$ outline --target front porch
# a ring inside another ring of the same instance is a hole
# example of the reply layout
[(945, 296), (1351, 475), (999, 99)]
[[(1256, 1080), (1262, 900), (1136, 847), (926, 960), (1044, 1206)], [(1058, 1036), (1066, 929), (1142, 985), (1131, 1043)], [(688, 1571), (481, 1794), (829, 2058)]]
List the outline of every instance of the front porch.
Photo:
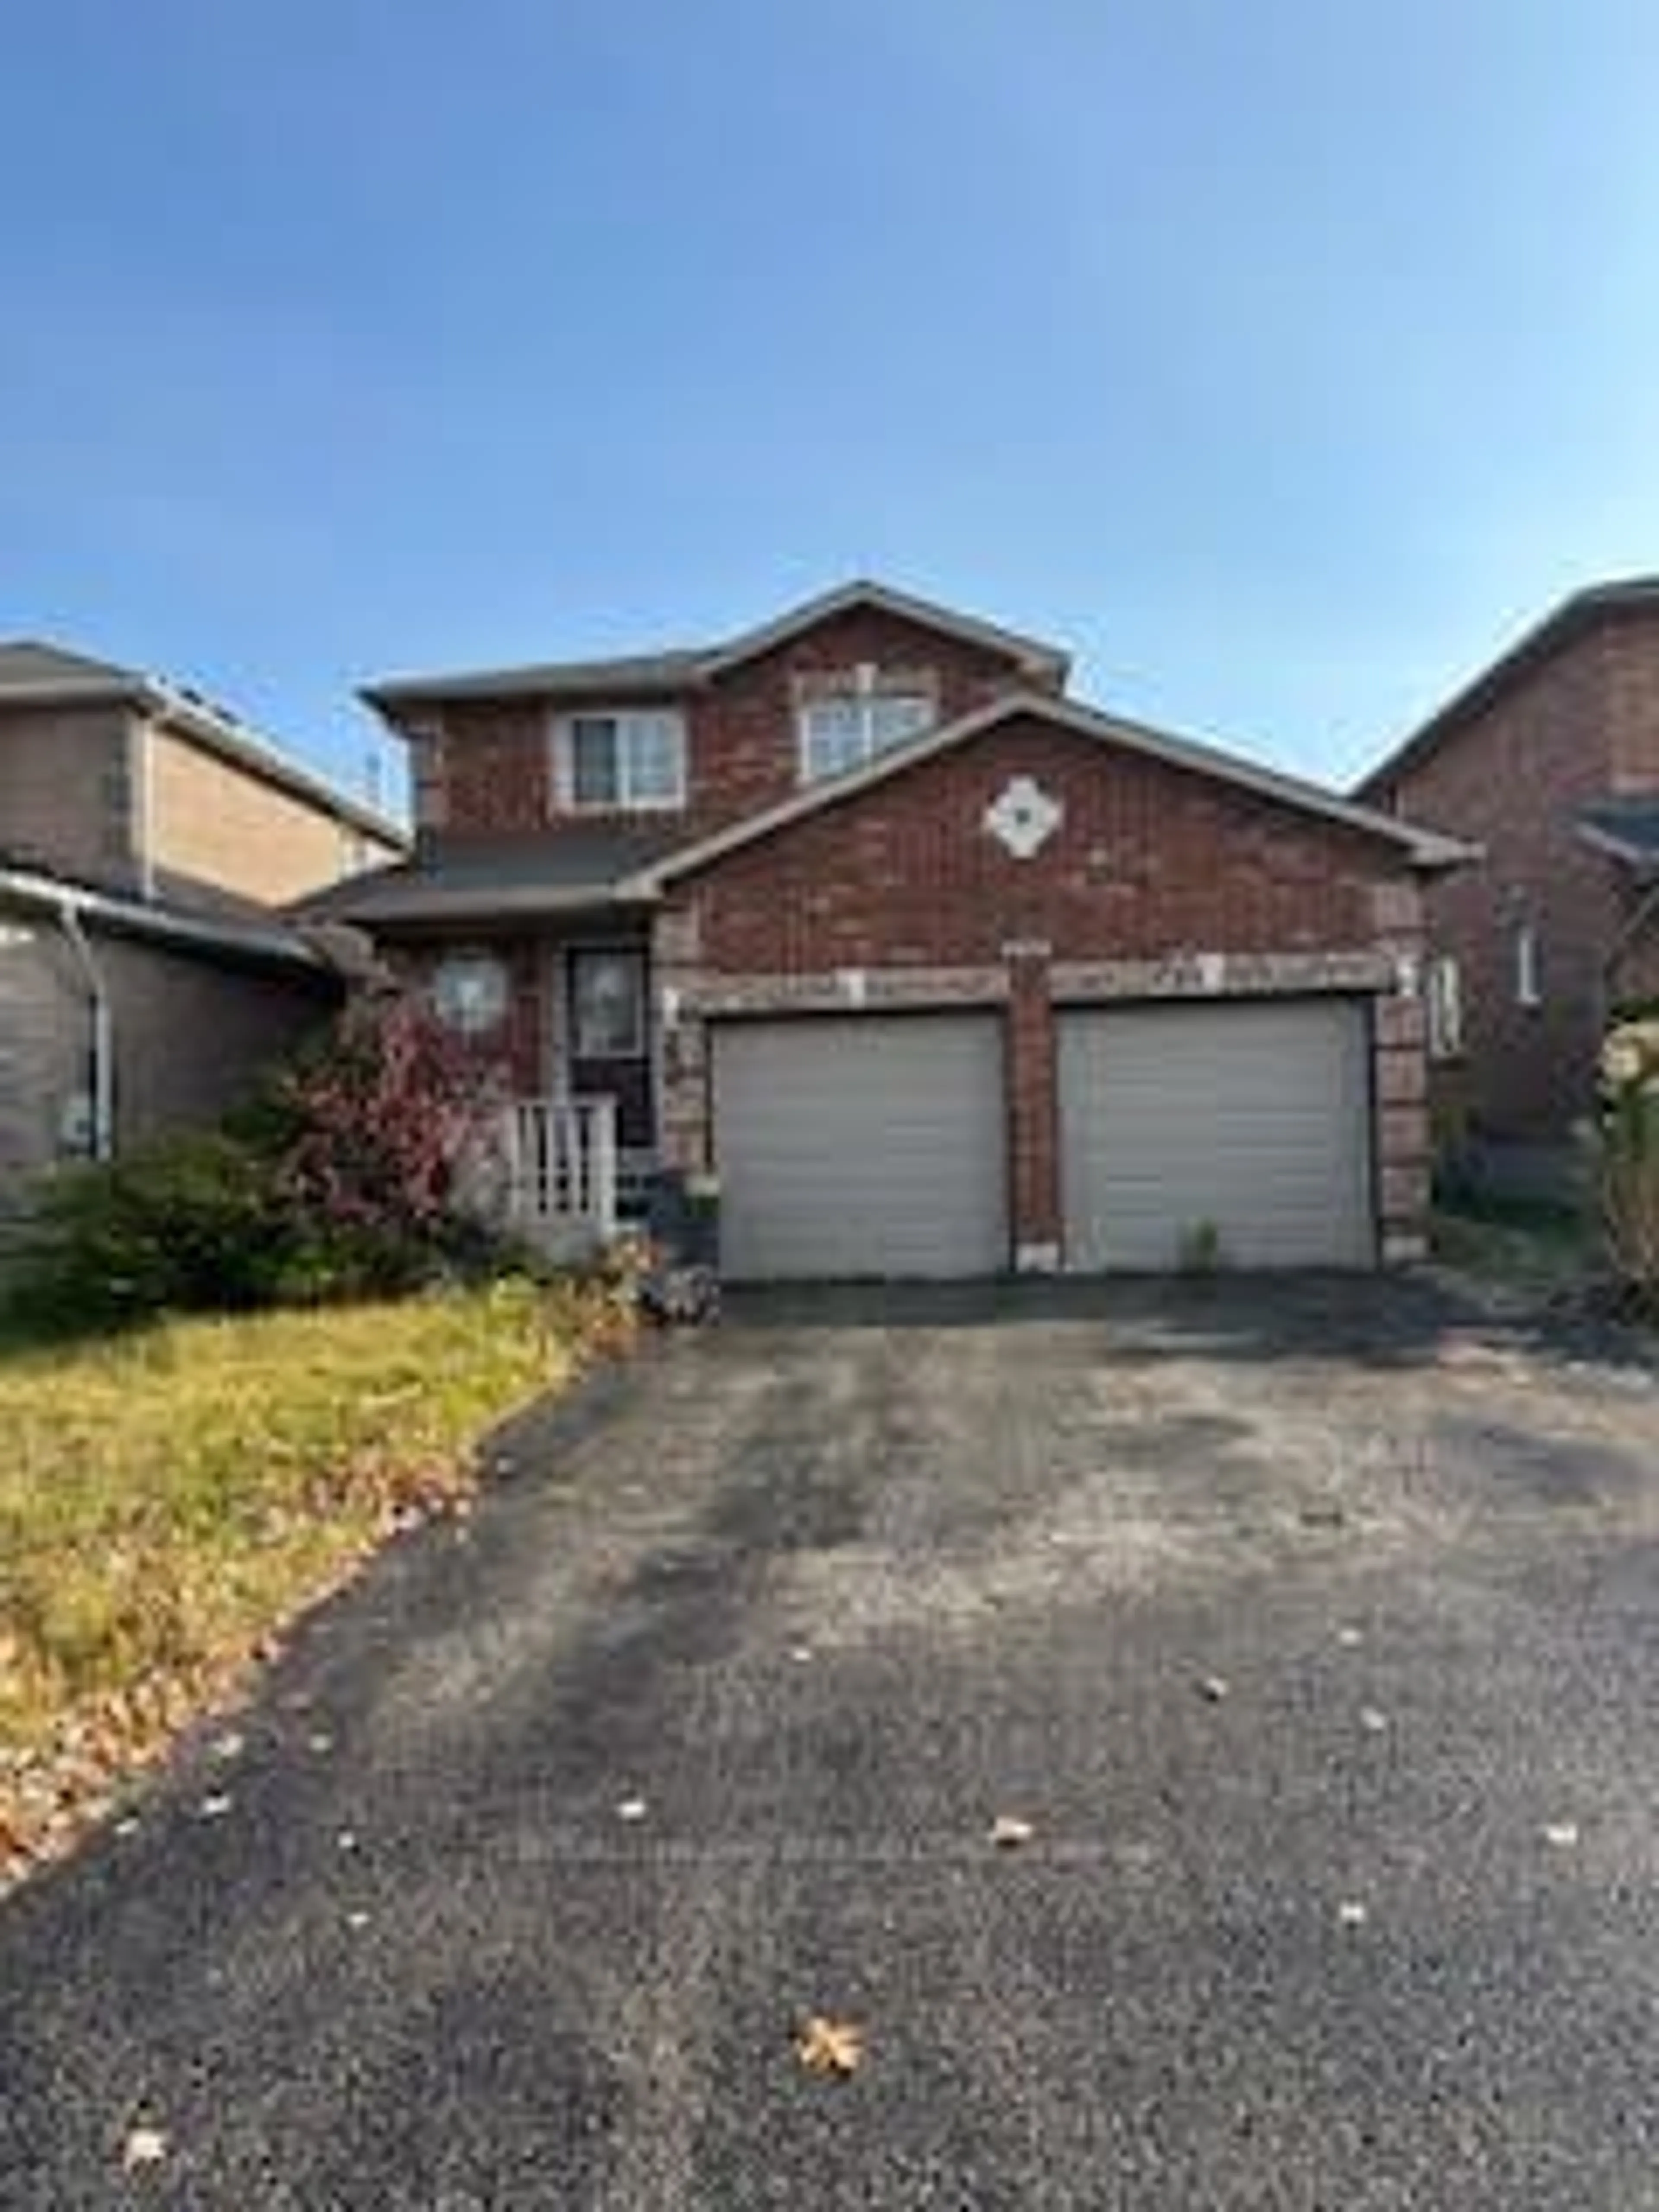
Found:
[(479, 1212), (554, 1259), (580, 1258), (601, 1248), (631, 1222), (644, 1220), (659, 1161), (657, 1039), (647, 944), (615, 929), (606, 933), (484, 935), (431, 949), (420, 962), (422, 985), (439, 1018), (477, 1047), (510, 1095), (480, 1139), (468, 1170)]
[(617, 1137), (617, 1103), (609, 1096), (577, 1100), (517, 1099), (501, 1111), (499, 1132), (502, 1172), (500, 1188), (500, 1214), (509, 1232), (553, 1259), (577, 1259), (605, 1247), (629, 1218), (639, 1218), (644, 1210), (645, 1170), (634, 1165), (634, 1188), (625, 1191)]

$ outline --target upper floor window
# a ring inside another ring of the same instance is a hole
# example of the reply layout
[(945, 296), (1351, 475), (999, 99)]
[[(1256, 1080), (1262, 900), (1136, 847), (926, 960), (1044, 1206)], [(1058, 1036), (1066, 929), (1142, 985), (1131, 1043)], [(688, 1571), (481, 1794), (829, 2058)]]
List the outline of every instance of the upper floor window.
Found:
[(863, 665), (846, 679), (803, 699), (799, 711), (801, 780), (808, 782), (838, 775), (925, 731), (937, 720), (937, 704), (932, 690), (915, 679), (884, 681), (878, 669)]
[(1431, 1057), (1437, 1061), (1461, 1058), (1464, 1049), (1462, 985), (1459, 963), (1455, 957), (1442, 954), (1431, 961), (1427, 975), (1426, 1003), (1428, 1047)]
[(685, 801), (685, 733), (683, 716), (672, 710), (633, 708), (575, 713), (562, 717), (555, 730), (556, 787), (562, 807), (571, 811), (638, 811), (681, 808)]
[(1518, 1007), (1536, 1010), (1542, 1003), (1539, 937), (1535, 926), (1525, 921), (1516, 928), (1514, 939), (1515, 1000)]

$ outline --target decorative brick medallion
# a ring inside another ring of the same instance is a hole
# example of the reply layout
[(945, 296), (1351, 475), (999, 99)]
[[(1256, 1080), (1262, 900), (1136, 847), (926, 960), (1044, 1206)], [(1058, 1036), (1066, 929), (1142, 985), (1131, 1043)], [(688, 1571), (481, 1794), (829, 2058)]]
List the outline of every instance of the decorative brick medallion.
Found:
[(1025, 861), (1036, 856), (1063, 819), (1063, 806), (1030, 775), (1012, 775), (996, 799), (987, 807), (983, 819), (986, 830), (1015, 858)]

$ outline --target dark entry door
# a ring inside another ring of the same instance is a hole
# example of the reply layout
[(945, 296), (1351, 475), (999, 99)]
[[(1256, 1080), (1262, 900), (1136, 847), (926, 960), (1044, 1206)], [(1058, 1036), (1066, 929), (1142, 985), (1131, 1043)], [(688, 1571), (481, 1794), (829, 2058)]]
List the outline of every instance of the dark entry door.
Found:
[(598, 945), (569, 948), (567, 958), (567, 1003), (572, 1090), (576, 1096), (611, 1095), (617, 1100), (618, 1145), (624, 1151), (649, 1151), (654, 1143), (647, 957), (644, 947), (636, 945)]

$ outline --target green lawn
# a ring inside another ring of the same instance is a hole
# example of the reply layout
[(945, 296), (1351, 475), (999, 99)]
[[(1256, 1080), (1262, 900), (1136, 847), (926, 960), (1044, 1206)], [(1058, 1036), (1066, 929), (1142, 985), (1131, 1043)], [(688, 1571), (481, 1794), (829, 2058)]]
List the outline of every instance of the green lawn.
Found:
[(113, 1341), (0, 1350), (0, 1882), (64, 1842), (196, 1711), (225, 1696), (288, 1619), (337, 1584), (409, 1516), (458, 1504), (472, 1485), (471, 1445), (518, 1405), (568, 1380), (586, 1349), (617, 1340), (621, 1309), (599, 1291), (549, 1293), (517, 1283), (377, 1306), (172, 1322)]

